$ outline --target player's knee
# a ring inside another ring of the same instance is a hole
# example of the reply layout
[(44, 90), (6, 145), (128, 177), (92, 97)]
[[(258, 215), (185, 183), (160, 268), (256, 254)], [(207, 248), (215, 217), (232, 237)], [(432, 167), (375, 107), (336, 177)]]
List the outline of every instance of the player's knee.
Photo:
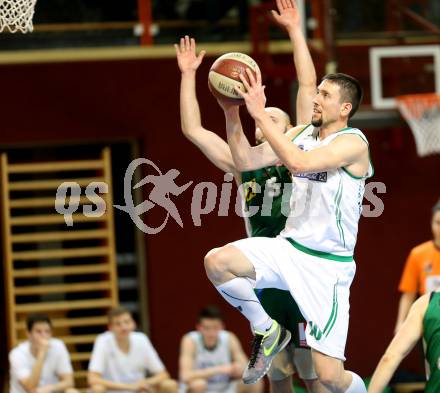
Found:
[(168, 379), (163, 381), (160, 383), (160, 393), (177, 393), (178, 389), (178, 385), (176, 381), (172, 379)]
[(97, 384), (95, 384), (90, 387), (90, 392), (93, 393), (105, 393), (106, 391), (105, 387), (101, 385)]
[(341, 376), (339, 370), (337, 369), (321, 367), (317, 367), (316, 370), (317, 375), (320, 383), (322, 384), (328, 389), (332, 391), (335, 389), (337, 389), (341, 382), (340, 380)]
[(338, 359), (324, 354), (314, 350), (313, 349), (312, 354), (315, 371), (320, 383), (324, 385), (328, 390), (333, 391), (335, 390), (338, 391), (342, 389), (344, 385), (344, 372), (345, 374), (343, 363), (342, 361)]
[(205, 392), (207, 388), (207, 384), (206, 380), (201, 379), (197, 379), (188, 383), (188, 393), (205, 393)]
[(222, 248), (217, 248), (212, 250), (207, 253), (204, 259), (204, 263), (206, 272), (211, 281), (217, 282), (217, 281), (221, 282), (223, 276), (228, 270), (228, 263), (226, 259)]

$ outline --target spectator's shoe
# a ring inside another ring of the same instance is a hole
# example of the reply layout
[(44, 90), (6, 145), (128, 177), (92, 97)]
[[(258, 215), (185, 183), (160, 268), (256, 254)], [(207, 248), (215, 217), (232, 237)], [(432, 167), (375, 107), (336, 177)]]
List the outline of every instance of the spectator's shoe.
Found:
[(272, 325), (268, 332), (261, 332), (255, 331), (255, 336), (252, 345), (252, 351), (249, 363), (243, 374), (243, 382), (246, 384), (251, 384), (255, 383), (267, 373), (276, 354), (283, 350), (289, 342), (291, 338), (291, 333), (274, 320)]

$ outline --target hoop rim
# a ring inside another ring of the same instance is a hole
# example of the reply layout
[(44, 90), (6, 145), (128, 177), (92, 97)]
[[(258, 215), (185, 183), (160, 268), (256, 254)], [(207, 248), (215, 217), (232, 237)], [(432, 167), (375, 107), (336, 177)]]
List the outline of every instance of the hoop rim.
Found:
[(430, 93), (412, 94), (397, 96), (395, 98), (397, 102), (398, 109), (405, 118), (419, 119), (423, 114), (427, 110), (433, 107), (440, 106), (440, 94), (433, 92), (435, 93)]
[(415, 101), (432, 102), (440, 101), (440, 94), (438, 93), (433, 92), (431, 93), (427, 93), (409, 94), (396, 96), (395, 99), (400, 102), (410, 103)]

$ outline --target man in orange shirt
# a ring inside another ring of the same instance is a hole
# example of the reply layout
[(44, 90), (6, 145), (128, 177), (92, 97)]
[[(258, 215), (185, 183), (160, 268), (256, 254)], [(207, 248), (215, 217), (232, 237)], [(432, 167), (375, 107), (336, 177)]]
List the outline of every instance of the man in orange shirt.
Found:
[(399, 286), (399, 290), (402, 294), (400, 300), (395, 331), (396, 333), (405, 319), (412, 304), (418, 295), (422, 295), (429, 292), (440, 290), (440, 199), (432, 210), (432, 220), (431, 225), (433, 236), (433, 240), (425, 242), (412, 249), (408, 257)]

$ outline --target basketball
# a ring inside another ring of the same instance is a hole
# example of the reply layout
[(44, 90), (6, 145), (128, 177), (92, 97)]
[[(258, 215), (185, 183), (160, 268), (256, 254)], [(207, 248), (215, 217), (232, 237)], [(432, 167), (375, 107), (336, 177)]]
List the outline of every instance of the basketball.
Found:
[(209, 72), (208, 79), (208, 85), (211, 92), (218, 99), (230, 101), (239, 105), (243, 105), (244, 101), (236, 91), (235, 92), (234, 86), (238, 86), (240, 90), (245, 91), (245, 88), (238, 75), (243, 74), (248, 81), (248, 78), (245, 68), (249, 68), (256, 77), (256, 71), (258, 67), (257, 63), (249, 56), (245, 54), (236, 52), (227, 53), (218, 58), (213, 64)]

